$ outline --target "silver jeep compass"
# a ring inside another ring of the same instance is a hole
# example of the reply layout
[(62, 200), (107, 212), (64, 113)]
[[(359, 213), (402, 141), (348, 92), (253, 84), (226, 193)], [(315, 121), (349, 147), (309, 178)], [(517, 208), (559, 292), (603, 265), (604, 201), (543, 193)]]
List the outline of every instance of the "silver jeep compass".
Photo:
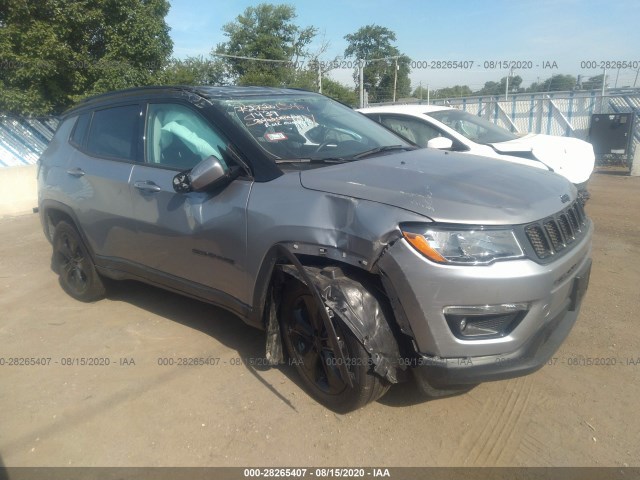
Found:
[(431, 149), (418, 149), (363, 115), (321, 95), (296, 90), (253, 87), (149, 87), (116, 92), (90, 98), (64, 114), (55, 137), (39, 161), (39, 207), (43, 228), (53, 247), (52, 265), (64, 290), (79, 301), (94, 301), (105, 295), (105, 279), (135, 279), (218, 305), (265, 332), (266, 357), (273, 365), (288, 360), (295, 365), (309, 394), (339, 413), (353, 410), (382, 396), (391, 384), (412, 379), (427, 396), (440, 396), (464, 391), (479, 383), (527, 374), (543, 366), (564, 340), (576, 320), (589, 279), (592, 226), (576, 196), (576, 188), (560, 175), (526, 166)]

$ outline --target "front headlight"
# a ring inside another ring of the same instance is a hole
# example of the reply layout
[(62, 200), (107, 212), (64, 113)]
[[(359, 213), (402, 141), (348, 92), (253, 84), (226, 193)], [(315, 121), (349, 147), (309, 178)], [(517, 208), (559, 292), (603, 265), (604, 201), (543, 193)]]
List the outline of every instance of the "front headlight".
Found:
[(401, 229), (404, 237), (410, 244), (429, 259), (439, 263), (478, 265), (491, 263), (497, 260), (520, 258), (524, 257), (524, 253), (515, 236), (514, 232), (509, 229), (481, 229), (475, 228), (463, 229), (456, 227), (449, 228), (441, 226), (433, 227), (426, 225), (402, 225)]

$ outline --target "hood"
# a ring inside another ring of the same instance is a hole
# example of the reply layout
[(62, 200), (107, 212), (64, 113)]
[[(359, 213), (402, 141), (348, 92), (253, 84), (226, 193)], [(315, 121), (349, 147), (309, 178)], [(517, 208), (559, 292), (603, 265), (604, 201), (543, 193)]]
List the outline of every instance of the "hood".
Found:
[(303, 188), (362, 199), (390, 205), (420, 214), (438, 222), (492, 225), (522, 224), (534, 221), (557, 212), (568, 204), (561, 201), (561, 196), (568, 194), (572, 201), (576, 195), (576, 190), (565, 178), (548, 171), (488, 158), (429, 149), (420, 149), (412, 151), (385, 155), (344, 164), (304, 171), (299, 174)]
[(566, 177), (573, 183), (581, 183), (588, 180), (594, 168), (595, 157), (592, 145), (587, 142), (575, 138), (536, 134), (530, 134), (511, 141), (489, 144), (500, 154), (520, 154), (526, 152), (531, 152), (535, 158), (552, 168), (555, 172)]

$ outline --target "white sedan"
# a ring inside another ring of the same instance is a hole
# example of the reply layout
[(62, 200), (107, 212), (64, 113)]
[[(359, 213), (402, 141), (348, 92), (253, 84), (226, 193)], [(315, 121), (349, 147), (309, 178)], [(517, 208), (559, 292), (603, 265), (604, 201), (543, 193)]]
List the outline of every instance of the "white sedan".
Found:
[(587, 183), (594, 168), (595, 158), (593, 149), (590, 143), (574, 138), (535, 134), (519, 136), (480, 117), (461, 110), (442, 106), (422, 105), (396, 105), (365, 108), (359, 111), (390, 129), (418, 146), (459, 151), (471, 154), (495, 158), (553, 171), (563, 176), (576, 185), (583, 202), (588, 198)]

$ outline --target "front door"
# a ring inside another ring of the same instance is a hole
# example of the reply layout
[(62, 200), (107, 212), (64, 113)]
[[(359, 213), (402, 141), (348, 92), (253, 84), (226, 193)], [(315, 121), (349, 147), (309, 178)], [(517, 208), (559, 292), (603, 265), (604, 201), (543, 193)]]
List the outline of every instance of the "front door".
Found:
[(212, 125), (191, 106), (174, 103), (148, 104), (146, 116), (145, 163), (134, 165), (130, 182), (133, 201), (132, 212), (137, 232), (136, 244), (133, 248), (136, 263), (166, 277), (168, 281), (187, 282), (219, 291), (237, 298), (242, 298), (247, 285), (245, 268), (246, 248), (246, 208), (252, 183), (248, 178), (238, 178), (220, 191), (179, 194), (173, 190), (173, 177), (179, 172), (193, 168), (198, 162), (211, 155), (215, 156), (224, 164), (221, 153), (229, 142)]

